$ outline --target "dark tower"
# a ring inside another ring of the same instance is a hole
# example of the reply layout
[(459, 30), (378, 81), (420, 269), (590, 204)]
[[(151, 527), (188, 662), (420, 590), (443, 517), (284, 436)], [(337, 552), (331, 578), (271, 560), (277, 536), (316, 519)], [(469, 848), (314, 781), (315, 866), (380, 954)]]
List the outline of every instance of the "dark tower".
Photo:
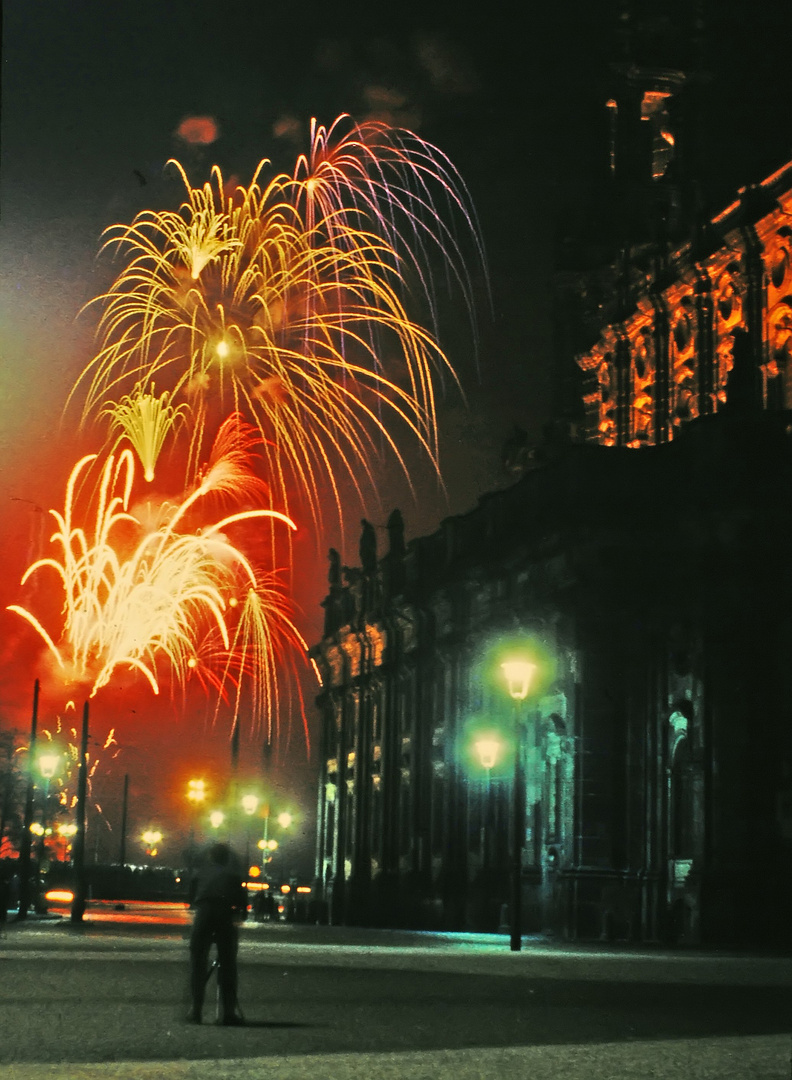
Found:
[(581, 163), (572, 207), (559, 216), (555, 282), (556, 414), (574, 429), (582, 424), (581, 383), (573, 357), (590, 347), (603, 325), (616, 322), (633, 307), (636, 290), (645, 283), (647, 275), (661, 273), (668, 252), (696, 235), (702, 214), (698, 154), (698, 94), (707, 81), (703, 73), (703, 22), (701, 1), (665, 5), (660, 15), (656, 5), (634, 1), (619, 4), (610, 33), (610, 62), (603, 67), (600, 79), (586, 89), (596, 134), (590, 149), (590, 159)]

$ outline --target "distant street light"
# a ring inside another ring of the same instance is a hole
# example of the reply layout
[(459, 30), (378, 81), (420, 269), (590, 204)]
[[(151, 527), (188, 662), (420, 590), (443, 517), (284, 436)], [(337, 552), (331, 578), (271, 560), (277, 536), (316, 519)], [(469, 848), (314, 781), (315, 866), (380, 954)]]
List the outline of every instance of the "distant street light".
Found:
[(258, 807), (260, 801), (258, 796), (249, 792), (241, 797), (241, 805), (244, 812), (248, 817), (248, 821), (245, 838), (245, 863), (248, 867), (250, 863), (251, 820)]
[(500, 664), (506, 680), (509, 694), (514, 703), (514, 742), (515, 746), (513, 788), (513, 833), (510, 951), (520, 951), (522, 943), (522, 857), (525, 835), (525, 779), (523, 759), (524, 755), (524, 727), (521, 714), (521, 703), (527, 698), (531, 682), (538, 666), (524, 658), (514, 658)]
[[(277, 839), (269, 838), (269, 825), (271, 814), (270, 804), (266, 802), (263, 809), (264, 829), (264, 834), (262, 839), (258, 841), (258, 847), (262, 852), (262, 864), (267, 864), (278, 849), (279, 845)], [(277, 814), (276, 820), (281, 829), (286, 830), (294, 824), (294, 815), (288, 811), (282, 811)]]
[(206, 800), (206, 782), (202, 779), (192, 779), (188, 782), (187, 793), (187, 799), (196, 805), (201, 804)]
[(211, 827), (217, 830), (222, 826), (225, 820), (225, 815), (223, 811), (216, 810), (209, 813), (209, 819)]
[(65, 856), (68, 857), (72, 847), (72, 841), (77, 832), (77, 824), (72, 822), (70, 823), (62, 823), (57, 828), (57, 832), (62, 842)]
[[(187, 790), (187, 798), (196, 810), (204, 804), (206, 797), (206, 782), (202, 779), (192, 779), (188, 781)], [(188, 851), (188, 868), (191, 872), (195, 851), (195, 821), (193, 817), (190, 822), (190, 829)]]
[(158, 846), (161, 842), (163, 838), (162, 832), (157, 829), (148, 829), (142, 833), (142, 839), (146, 847), (146, 854), (153, 858), (158, 854)]
[(54, 748), (40, 753), (37, 757), (37, 764), (38, 770), (45, 782), (41, 814), (42, 818), (41, 825), (41, 831), (36, 833), (39, 837), (38, 859), (40, 873), (42, 869), (42, 863), (46, 855), (46, 837), (48, 829), (50, 782), (56, 775), (60, 766), (61, 756)]
[(52, 750), (42, 753), (38, 757), (38, 768), (42, 777), (48, 781), (54, 778), (58, 770), (61, 758), (61, 756), (56, 750)]

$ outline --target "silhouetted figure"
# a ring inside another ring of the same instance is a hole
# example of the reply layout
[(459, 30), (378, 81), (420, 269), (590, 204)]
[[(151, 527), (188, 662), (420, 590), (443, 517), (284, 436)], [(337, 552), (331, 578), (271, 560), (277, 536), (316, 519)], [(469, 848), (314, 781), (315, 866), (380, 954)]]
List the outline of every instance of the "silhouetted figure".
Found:
[(530, 451), (527, 431), (516, 425), (513, 430), (502, 446), (501, 455), (502, 466), (506, 471), (517, 474), (522, 473), (526, 467)]
[(391, 597), (402, 593), (405, 583), (405, 570), (404, 561), (406, 550), (404, 535), (404, 523), (402, 515), (399, 509), (394, 509), (388, 518), (387, 527), (389, 539), (389, 549), (386, 562), (388, 587)]
[(237, 962), (238, 934), (237, 923), (245, 919), (247, 907), (247, 895), (240, 872), (233, 865), (231, 850), (227, 844), (217, 843), (210, 848), (207, 862), (199, 869), (190, 886), (190, 902), (195, 911), (190, 941), (192, 1006), (187, 1018), (191, 1023), (201, 1023), (204, 998), (208, 972), (208, 958), (212, 944), (216, 944), (221, 1008), (221, 1023), (227, 1025), (240, 1023), (237, 1013)]
[(400, 510), (397, 508), (393, 510), (388, 519), (387, 526), (389, 541), (389, 554), (395, 558), (403, 559), (405, 552), (405, 547), (404, 532), (405, 530), (403, 517)]
[(362, 569), (366, 573), (375, 573), (377, 565), (376, 536), (373, 525), (363, 518), (361, 522), (362, 529), (359, 548)]
[(331, 588), (340, 587), (342, 583), (341, 576), (341, 568), (339, 552), (333, 548), (329, 548), (329, 561), (328, 582)]

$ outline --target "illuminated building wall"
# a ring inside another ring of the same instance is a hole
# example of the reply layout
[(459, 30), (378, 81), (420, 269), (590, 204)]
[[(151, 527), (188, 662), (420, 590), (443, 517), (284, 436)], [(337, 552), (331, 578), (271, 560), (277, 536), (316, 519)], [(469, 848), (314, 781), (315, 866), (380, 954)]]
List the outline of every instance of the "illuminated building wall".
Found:
[[(687, 114), (687, 144), (673, 128), (697, 87), (679, 71), (626, 67), (605, 107), (608, 153), (587, 240), (558, 265), (557, 345), (561, 360), (581, 373), (578, 419), (569, 437), (513, 457), (519, 481), (407, 546), (392, 518), (387, 552), (377, 560), (369, 548), (358, 569), (332, 565), (324, 637), (313, 651), (323, 676), (317, 876), (334, 922), (497, 930), (508, 898), (509, 769), (493, 770), (490, 786), (467, 754), (471, 721), (483, 715), (507, 726), (510, 706), (487, 678), (481, 660), (501, 634), (522, 632), (540, 640), (555, 663), (553, 680), (530, 702), (526, 759), (527, 825), (523, 880), (525, 933), (549, 931), (565, 937), (727, 943), (790, 941), (787, 899), (792, 891), (792, 623), (792, 574), (787, 553), (792, 527), (792, 258), (792, 163), (740, 194), (724, 211), (705, 221), (691, 201), (693, 112)], [(556, 411), (570, 419), (568, 379)]]
[(632, 289), (629, 314), (604, 328), (594, 346), (578, 358), (584, 377), (585, 430), (587, 439), (608, 446), (640, 447), (671, 441), (688, 421), (717, 413), (735, 392), (771, 410), (792, 407), (792, 368), (790, 364), (790, 335), (792, 331), (792, 263), (790, 259), (792, 196), (792, 166), (791, 162), (763, 183), (743, 190), (738, 200), (710, 222), (703, 238), (672, 253), (662, 271), (646, 274), (640, 288)]
[(552, 663), (552, 678), (528, 704), (526, 770), (527, 829), (523, 880), (525, 933), (551, 931), (568, 938), (735, 942), (788, 936), (792, 783), (790, 565), (786, 550), (792, 524), (792, 449), (788, 413), (730, 410), (688, 426), (669, 444), (636, 451), (585, 444), (548, 446), (541, 460), (509, 489), (485, 496), (471, 513), (446, 520), (435, 534), (402, 544), (393, 528), (388, 551), (365, 568), (332, 569), (323, 640), (313, 650), (323, 676), (318, 875), (334, 922), (497, 930), (508, 895), (510, 766), (493, 771), (490, 791), (469, 755), (470, 723), (481, 716), (508, 730), (511, 703), (486, 669), (488, 647), (504, 634), (522, 633), (539, 641)]

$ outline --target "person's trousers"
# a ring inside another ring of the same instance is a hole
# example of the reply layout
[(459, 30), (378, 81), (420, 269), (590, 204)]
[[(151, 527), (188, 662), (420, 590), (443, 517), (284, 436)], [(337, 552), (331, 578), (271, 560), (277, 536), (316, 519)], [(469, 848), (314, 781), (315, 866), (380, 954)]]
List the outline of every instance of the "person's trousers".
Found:
[(235, 1015), (237, 996), (237, 965), (238, 931), (230, 913), (218, 910), (211, 905), (202, 903), (197, 906), (190, 939), (191, 973), (191, 991), (194, 1014), (200, 1019), (203, 1006), (208, 970), (208, 960), (212, 943), (216, 945), (219, 968), (218, 975), (222, 1019), (226, 1020)]

